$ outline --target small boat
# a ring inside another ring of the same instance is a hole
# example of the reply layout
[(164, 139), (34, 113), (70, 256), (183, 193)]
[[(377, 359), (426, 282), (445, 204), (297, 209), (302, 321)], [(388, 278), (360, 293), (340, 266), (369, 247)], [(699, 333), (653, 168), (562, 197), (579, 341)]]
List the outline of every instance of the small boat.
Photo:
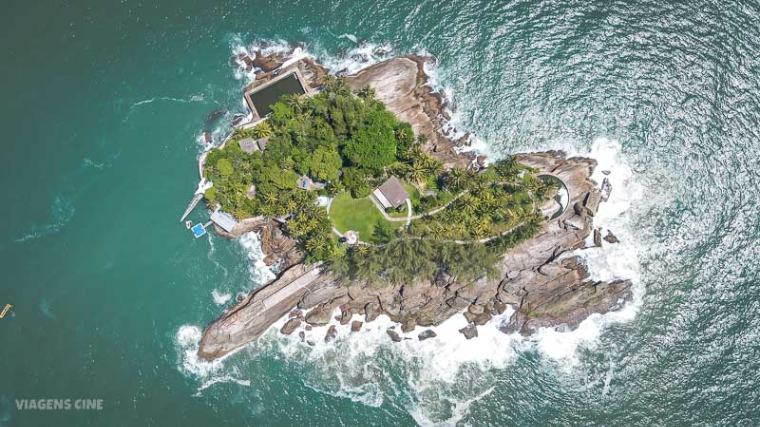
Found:
[(6, 304), (0, 313), (0, 319), (4, 318), (11, 309), (12, 309), (13, 305), (9, 304)]
[(186, 222), (185, 220), (185, 225), (187, 229), (191, 229), (193, 226), (193, 222), (191, 220), (187, 220)]

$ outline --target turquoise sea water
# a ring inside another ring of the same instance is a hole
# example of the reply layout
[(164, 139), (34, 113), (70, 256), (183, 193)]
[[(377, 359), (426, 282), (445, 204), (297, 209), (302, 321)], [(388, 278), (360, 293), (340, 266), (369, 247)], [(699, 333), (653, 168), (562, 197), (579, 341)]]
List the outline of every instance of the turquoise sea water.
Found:
[[(760, 404), (760, 213), (757, 199), (760, 170), (760, 4), (756, 2), (476, 2), (332, 1), (280, 2), (12, 2), (4, 5), (0, 63), (3, 213), (0, 223), (0, 305), (14, 303), (14, 314), (0, 321), (0, 426), (73, 426), (408, 425), (421, 424), (498, 425), (760, 425)], [(201, 328), (223, 310), (216, 302), (259, 285), (267, 273), (258, 266), (255, 235), (236, 242), (209, 236), (197, 240), (177, 221), (197, 183), (198, 134), (206, 127), (223, 134), (225, 126), (205, 124), (210, 111), (244, 112), (240, 90), (248, 79), (228, 60), (233, 51), (268, 41), (280, 46), (295, 42), (337, 70), (395, 54), (424, 53), (437, 57), (436, 87), (452, 96), (457, 128), (476, 132), (479, 147), (494, 155), (553, 147), (596, 156), (614, 172), (615, 188), (600, 222), (623, 238), (621, 245), (585, 255), (600, 278), (622, 275), (636, 279), (636, 302), (618, 317), (594, 318), (575, 333), (545, 333), (527, 342), (484, 329), (479, 340), (464, 344), (451, 326), (424, 345), (390, 345), (381, 328), (312, 348), (274, 335), (218, 364), (202, 364), (191, 357)], [(18, 411), (15, 399), (96, 398), (105, 401), (102, 411)]]

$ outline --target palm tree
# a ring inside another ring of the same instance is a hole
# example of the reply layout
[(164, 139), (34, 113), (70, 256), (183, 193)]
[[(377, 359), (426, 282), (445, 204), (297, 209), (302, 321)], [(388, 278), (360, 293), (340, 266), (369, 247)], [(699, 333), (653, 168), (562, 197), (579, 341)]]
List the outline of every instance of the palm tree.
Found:
[(494, 166), (495, 170), (503, 177), (512, 177), (516, 175), (519, 171), (519, 164), (514, 156), (510, 156), (509, 158), (503, 159), (497, 162)]
[(490, 229), (490, 221), (486, 218), (482, 218), (475, 222), (472, 227), (472, 231), (475, 236), (479, 238), (483, 237), (487, 234)]
[(442, 172), (443, 168), (442, 163), (427, 155), (425, 155), (422, 159), (423, 164), (429, 174), (437, 176)]
[(328, 246), (327, 240), (321, 235), (317, 235), (306, 242), (306, 248), (310, 253), (315, 254), (323, 253), (327, 250)]
[(270, 206), (274, 205), (277, 201), (277, 196), (273, 193), (264, 193), (262, 197), (266, 205), (270, 205)]
[(303, 97), (296, 94), (286, 95), (285, 100), (286, 105), (287, 105), (297, 114), (302, 114), (306, 105)]
[(416, 161), (424, 156), (424, 152), (419, 144), (414, 144), (405, 151), (403, 155), (404, 160), (411, 161)]
[(446, 176), (445, 181), (446, 185), (454, 189), (458, 189), (462, 188), (465, 182), (466, 178), (466, 172), (463, 168), (457, 167), (450, 170)]
[(466, 194), (461, 197), (457, 201), (461, 208), (464, 213), (468, 216), (472, 215), (476, 211), (477, 207), (477, 199), (469, 194)]
[(461, 222), (457, 222), (455, 223), (450, 223), (452, 230), (451, 235), (456, 236), (460, 236), (466, 233), (466, 229), (465, 225)]
[(398, 141), (399, 140), (403, 140), (407, 137), (407, 133), (405, 128), (401, 127), (397, 129), (396, 128), (395, 135)]
[(252, 131), (254, 138), (258, 139), (262, 138), (266, 138), (272, 135), (273, 131), (272, 127), (267, 121), (263, 121), (254, 127)]
[(288, 212), (288, 213), (292, 213), (296, 211), (297, 207), (298, 207), (296, 201), (292, 199), (288, 199), (285, 205)]
[(419, 185), (421, 185), (424, 181), (426, 170), (425, 166), (422, 161), (415, 161), (409, 169), (409, 177)]
[(486, 208), (490, 210), (492, 210), (495, 205), (496, 205), (497, 201), (497, 200), (492, 191), (488, 190), (484, 191), (483, 191), (480, 197), (482, 204)]

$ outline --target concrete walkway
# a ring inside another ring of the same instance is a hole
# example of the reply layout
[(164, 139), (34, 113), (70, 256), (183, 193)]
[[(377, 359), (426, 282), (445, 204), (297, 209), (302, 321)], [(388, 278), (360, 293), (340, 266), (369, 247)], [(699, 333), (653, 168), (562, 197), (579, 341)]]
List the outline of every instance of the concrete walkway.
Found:
[[(500, 237), (502, 237), (512, 232), (516, 229), (525, 224), (525, 222), (522, 222), (498, 234), (478, 239), (461, 240), (447, 239), (442, 239), (427, 237), (420, 237), (414, 236), (405, 238), (412, 240), (430, 240), (438, 242), (451, 243), (462, 245), (466, 245), (476, 243), (487, 243)], [(387, 243), (381, 244), (373, 244), (364, 242), (360, 242), (369, 246), (379, 247), (383, 247), (387, 245)]]
[(397, 222), (406, 221), (408, 226), (412, 220), (414, 220), (433, 215), (445, 209), (452, 203), (465, 194), (469, 192), (469, 190), (464, 190), (455, 196), (448, 202), (443, 205), (424, 213), (415, 215), (411, 215), (412, 212), (412, 208), (410, 199), (406, 199), (408, 213), (406, 217), (390, 217), (385, 210), (374, 197), (368, 196), (375, 206), (387, 221)]

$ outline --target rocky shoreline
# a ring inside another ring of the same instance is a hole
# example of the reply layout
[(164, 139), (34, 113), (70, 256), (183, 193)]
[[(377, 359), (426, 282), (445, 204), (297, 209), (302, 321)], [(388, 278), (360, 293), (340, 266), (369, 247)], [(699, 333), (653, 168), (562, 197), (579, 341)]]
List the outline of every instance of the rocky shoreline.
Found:
[[(470, 324), (460, 331), (469, 339), (477, 336), (477, 326), (485, 324), (511, 306), (514, 312), (508, 322), (498, 327), (506, 333), (530, 334), (542, 327), (564, 325), (573, 328), (592, 313), (605, 313), (618, 308), (632, 297), (631, 284), (627, 279), (604, 282), (591, 280), (583, 261), (572, 252), (584, 247), (586, 239), (594, 232), (593, 218), (602, 199), (598, 184), (590, 179), (597, 162), (591, 159), (567, 156), (561, 151), (517, 155), (518, 161), (562, 180), (569, 192), (569, 208), (558, 217), (544, 223), (539, 233), (506, 253), (498, 265), (498, 277), (466, 282), (441, 275), (434, 280), (378, 288), (366, 283), (343, 283), (317, 265), (306, 265), (293, 240), (283, 233), (277, 221), (258, 218), (241, 221), (233, 233), (221, 233), (232, 238), (253, 230), (260, 233), (267, 264), (277, 263), (280, 273), (274, 281), (252, 293), (228, 309), (204, 331), (198, 352), (200, 357), (209, 360), (217, 359), (255, 340), (277, 321), (290, 313), (281, 332), (292, 333), (298, 329), (328, 325), (336, 309), (340, 309), (339, 322), (348, 324), (354, 314), (364, 315), (367, 323), (384, 314), (399, 325), (402, 332), (412, 332), (415, 328), (434, 326), (461, 313)], [(454, 140), (445, 134), (447, 119), (444, 100), (428, 86), (423, 64), (431, 58), (406, 56), (388, 60), (368, 67), (346, 80), (354, 89), (370, 85), (387, 108), (412, 125), (415, 133), (428, 136), (424, 149), (448, 166), (478, 167), (480, 158), (470, 153), (458, 153), (456, 148), (466, 144), (467, 137)], [(309, 58), (295, 63), (312, 86), (317, 87), (327, 71)], [(260, 58), (257, 54), (259, 64), (268, 64), (256, 81), (265, 81), (285, 58)], [(435, 337), (435, 332), (429, 329), (419, 332), (419, 340)], [(360, 331), (363, 322), (352, 321), (351, 331)], [(399, 341), (400, 337), (396, 331), (389, 329), (390, 340)], [(333, 327), (325, 338), (328, 342), (335, 333)]]

